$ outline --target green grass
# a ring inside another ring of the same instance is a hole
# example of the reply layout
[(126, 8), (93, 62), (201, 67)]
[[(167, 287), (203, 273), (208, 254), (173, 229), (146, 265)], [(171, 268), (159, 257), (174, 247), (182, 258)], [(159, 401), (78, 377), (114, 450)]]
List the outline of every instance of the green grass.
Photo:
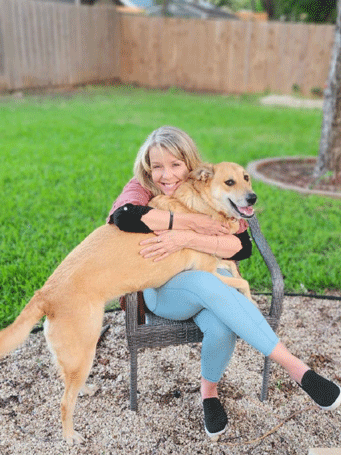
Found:
[[(0, 238), (0, 327), (10, 323), (68, 252), (96, 227), (104, 223), (112, 202), (132, 175), (132, 167), (138, 148), (152, 130), (164, 124), (180, 127), (193, 137), (206, 160), (214, 162), (236, 161), (245, 166), (251, 160), (274, 156), (317, 154), (320, 134), (321, 112), (317, 110), (300, 110), (260, 106), (257, 96), (234, 97), (188, 94), (174, 89), (166, 92), (145, 90), (128, 87), (87, 87), (72, 96), (25, 96), (22, 100), (0, 99), (0, 187), (1, 191)], [(301, 290), (301, 283), (306, 288), (317, 292), (339, 288), (341, 269), (339, 255), (341, 232), (340, 201), (314, 196), (305, 196), (271, 187), (259, 182), (253, 182), (259, 198), (257, 209), (262, 228), (277, 258), (285, 277), (287, 291)], [(270, 282), (266, 269), (256, 252), (252, 258), (242, 264), (242, 271), (255, 291), (269, 290)]]

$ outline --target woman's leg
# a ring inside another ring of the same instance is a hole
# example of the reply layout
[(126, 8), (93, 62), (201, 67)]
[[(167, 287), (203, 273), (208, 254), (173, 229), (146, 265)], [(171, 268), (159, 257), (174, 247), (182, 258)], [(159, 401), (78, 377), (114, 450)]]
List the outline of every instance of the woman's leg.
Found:
[(149, 309), (157, 315), (171, 319), (182, 320), (195, 316), (204, 308), (211, 311), (219, 321), (256, 349), (268, 357), (279, 342), (278, 338), (271, 328), (262, 314), (254, 304), (234, 288), (227, 286), (215, 276), (207, 272), (197, 271), (186, 271), (177, 275), (160, 288), (154, 290), (149, 289), (144, 292), (145, 301)]
[[(189, 280), (187, 280), (187, 287), (179, 288), (177, 281), (179, 277), (172, 279), (163, 286), (157, 289), (149, 289), (144, 292), (144, 297), (147, 307), (158, 316), (174, 320), (185, 320), (193, 317), (194, 321), (203, 333), (203, 338), (201, 354), (201, 371), (203, 379), (202, 397), (207, 398), (212, 392), (215, 397), (216, 383), (220, 380), (232, 356), (234, 350), (236, 339), (236, 335), (211, 312), (203, 307), (201, 300), (198, 296), (193, 294), (192, 290), (196, 285), (196, 279), (192, 272)], [(211, 386), (211, 390), (207, 389)]]
[(269, 357), (274, 361), (284, 368), (288, 373), (292, 379), (301, 385), (302, 378), (305, 373), (310, 369), (306, 364), (296, 357), (290, 353), (283, 343), (279, 342), (276, 346), (272, 352)]
[(203, 333), (203, 339), (201, 353), (201, 394), (202, 400), (207, 398), (218, 397), (217, 384), (227, 367), (233, 354), (237, 336), (227, 327), (209, 310), (203, 309), (199, 314), (194, 317), (195, 322)]
[[(204, 308), (213, 313), (216, 318), (233, 332), (256, 349), (282, 366), (323, 409), (333, 409), (341, 403), (341, 395), (339, 386), (315, 374), (302, 362), (288, 351), (275, 334), (260, 311), (244, 296), (235, 289), (227, 286), (215, 276), (209, 273), (200, 271), (187, 271), (177, 275), (159, 289), (145, 291), (146, 304), (152, 311), (161, 316), (180, 320), (192, 317)], [(146, 295), (149, 291), (155, 293), (154, 297)], [(184, 296), (186, 296), (186, 305), (183, 305)], [(147, 305), (150, 299), (151, 306)]]
[(204, 334), (202, 350), (202, 357), (203, 395), (215, 394), (215, 384), (220, 380), (233, 353), (236, 337), (236, 333), (254, 347), (267, 355), (271, 353), (279, 341), (261, 313), (249, 300), (233, 288), (228, 287), (212, 274), (199, 271), (189, 271), (178, 274), (158, 289), (148, 289), (144, 291), (144, 297), (147, 307), (158, 316), (174, 320), (184, 320), (195, 316), (194, 320)]
[(180, 293), (178, 284), (177, 284), (179, 276), (174, 282), (171, 280), (159, 289), (149, 289), (144, 292), (144, 296), (147, 307), (152, 311), (159, 316), (177, 320), (184, 320), (194, 316), (194, 321), (203, 333), (203, 337), (201, 355), (201, 392), (202, 400), (207, 398), (218, 397), (217, 384), (224, 372), (233, 354), (237, 336), (225, 325), (209, 310), (203, 308), (202, 304), (197, 297), (193, 295), (192, 290), (195, 283), (195, 276), (191, 272), (191, 278), (188, 283), (189, 291), (185, 287)]
[(205, 431), (211, 438), (215, 439), (226, 430), (228, 420), (226, 413), (218, 398), (217, 384), (224, 372), (234, 351), (236, 335), (209, 310), (203, 307), (201, 300), (198, 296), (193, 294), (192, 289), (197, 289), (196, 275), (190, 274), (190, 279), (186, 281), (188, 286), (178, 285), (182, 278), (178, 276), (156, 290), (152, 289), (144, 291), (144, 298), (148, 308), (159, 316), (177, 320), (184, 320), (194, 316), (194, 320), (203, 333), (201, 356), (201, 395), (203, 407)]

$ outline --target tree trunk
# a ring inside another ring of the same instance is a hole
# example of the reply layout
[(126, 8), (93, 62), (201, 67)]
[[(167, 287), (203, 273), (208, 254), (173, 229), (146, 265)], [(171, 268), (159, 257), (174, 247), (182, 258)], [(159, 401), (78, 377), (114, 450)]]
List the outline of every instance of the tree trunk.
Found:
[(269, 20), (270, 19), (274, 19), (275, 15), (275, 9), (274, 0), (261, 0), (262, 5), (266, 12), (267, 12)]
[(341, 0), (338, 0), (338, 9), (336, 26), (335, 31), (335, 39), (327, 84), (324, 95), (323, 112), (323, 116), (319, 154), (314, 171), (314, 177), (320, 177), (328, 171), (332, 171), (336, 177), (340, 177), (341, 173)]
[(168, 15), (168, 9), (169, 1), (171, 0), (163, 0), (161, 13), (163, 17)]

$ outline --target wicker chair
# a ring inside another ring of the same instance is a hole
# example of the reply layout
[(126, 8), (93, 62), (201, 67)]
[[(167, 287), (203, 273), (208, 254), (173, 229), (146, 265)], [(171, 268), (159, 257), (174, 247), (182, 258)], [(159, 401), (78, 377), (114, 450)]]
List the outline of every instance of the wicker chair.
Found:
[[(202, 341), (203, 335), (192, 319), (184, 321), (172, 321), (158, 317), (151, 313), (146, 314), (145, 322), (141, 324), (141, 319), (139, 309), (141, 305), (141, 294), (139, 301), (138, 293), (126, 294), (126, 333), (131, 359), (130, 382), (130, 410), (137, 411), (137, 356), (139, 348), (150, 347), (162, 347)], [(271, 274), (272, 282), (272, 299), (269, 314), (265, 315), (266, 319), (275, 331), (278, 326), (282, 310), (282, 305), (284, 294), (284, 285), (281, 271), (271, 250), (260, 230), (259, 223), (255, 215), (249, 220), (249, 224), (252, 236)], [(266, 356), (265, 360), (263, 374), (263, 381), (260, 399), (263, 401), (267, 399), (271, 360)]]

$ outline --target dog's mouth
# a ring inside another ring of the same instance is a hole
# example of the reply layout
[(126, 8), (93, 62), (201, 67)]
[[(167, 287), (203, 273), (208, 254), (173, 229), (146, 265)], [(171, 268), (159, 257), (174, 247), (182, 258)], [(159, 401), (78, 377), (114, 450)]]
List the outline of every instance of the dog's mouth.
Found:
[(243, 218), (251, 218), (254, 214), (254, 210), (252, 206), (248, 206), (244, 207), (238, 206), (232, 202), (230, 198), (229, 201), (233, 209)]

